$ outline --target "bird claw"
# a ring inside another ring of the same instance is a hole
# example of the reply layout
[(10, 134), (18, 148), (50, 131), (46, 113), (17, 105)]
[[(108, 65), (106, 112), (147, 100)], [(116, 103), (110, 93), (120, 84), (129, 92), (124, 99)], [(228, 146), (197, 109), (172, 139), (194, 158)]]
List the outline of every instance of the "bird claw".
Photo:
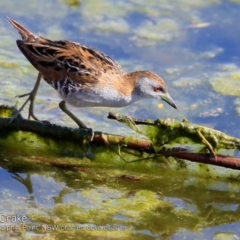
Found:
[[(10, 123), (11, 123), (20, 116), (22, 109), (18, 110), (15, 112), (13, 114), (10, 118), (9, 124)], [(28, 118), (29, 120), (31, 116), (34, 120), (39, 121), (37, 117), (36, 118), (34, 114), (29, 112)], [(41, 121), (44, 122), (46, 121)]]
[(34, 97), (30, 96), (32, 95), (32, 92), (31, 92), (24, 94), (20, 95), (16, 95), (15, 98), (20, 98), (24, 97), (29, 96), (29, 99)]

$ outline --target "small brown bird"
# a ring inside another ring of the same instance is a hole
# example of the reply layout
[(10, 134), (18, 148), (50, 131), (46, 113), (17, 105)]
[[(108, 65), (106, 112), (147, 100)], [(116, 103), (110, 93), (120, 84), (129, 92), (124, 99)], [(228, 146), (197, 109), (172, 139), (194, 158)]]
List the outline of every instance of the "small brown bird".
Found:
[(30, 93), (19, 96), (21, 97), (31, 95), (20, 109), (18, 113), (22, 110), (28, 101), (30, 101), (29, 115), (36, 119), (33, 113), (33, 103), (41, 77), (49, 84), (58, 91), (63, 101), (59, 104), (60, 108), (70, 116), (82, 128), (87, 126), (79, 120), (70, 112), (65, 108), (65, 102), (76, 107), (123, 107), (145, 98), (154, 98), (163, 100), (176, 109), (176, 105), (167, 90), (167, 87), (163, 79), (156, 74), (150, 71), (138, 71), (129, 73), (125, 72), (119, 64), (111, 58), (103, 53), (90, 47), (74, 42), (64, 40), (56, 41), (52, 41), (40, 36), (35, 35), (14, 20), (8, 19), (9, 23), (18, 30), (23, 40), (17, 40), (16, 43), (21, 51), (29, 61), (40, 73), (34, 88)]

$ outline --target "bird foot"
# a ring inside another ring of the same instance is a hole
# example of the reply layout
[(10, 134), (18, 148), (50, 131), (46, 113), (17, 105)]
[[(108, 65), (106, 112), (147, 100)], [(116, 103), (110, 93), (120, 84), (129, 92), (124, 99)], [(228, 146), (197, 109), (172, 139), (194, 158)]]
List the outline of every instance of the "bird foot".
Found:
[(20, 98), (23, 97), (28, 96), (27, 100), (24, 103), (19, 110), (16, 111), (11, 117), (10, 123), (14, 121), (19, 115), (28, 102), (30, 101), (29, 111), (28, 118), (29, 120), (31, 116), (34, 120), (39, 121), (37, 117), (34, 115), (33, 111), (33, 107), (35, 95), (35, 92), (32, 91), (32, 92), (20, 95), (15, 96)]
[(24, 103), (19, 110), (14, 113), (10, 120), (10, 123), (16, 119), (19, 115), (28, 102), (30, 101), (29, 110), (28, 119), (30, 119), (32, 117), (34, 120), (39, 121), (37, 117), (34, 114), (34, 102), (37, 91), (41, 80), (41, 73), (39, 73), (36, 81), (34, 87), (31, 92), (25, 94), (14, 96), (20, 98), (28, 96), (28, 97)]

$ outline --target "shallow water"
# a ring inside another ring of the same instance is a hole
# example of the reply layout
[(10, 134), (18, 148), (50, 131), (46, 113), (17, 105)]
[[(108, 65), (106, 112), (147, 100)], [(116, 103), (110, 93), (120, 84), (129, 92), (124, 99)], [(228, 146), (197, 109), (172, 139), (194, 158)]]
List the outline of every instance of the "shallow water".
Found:
[[(86, 124), (96, 130), (129, 134), (130, 130), (120, 124), (106, 118), (109, 111), (112, 111), (141, 118), (173, 118), (179, 120), (186, 118), (193, 123), (209, 126), (239, 138), (240, 132), (238, 125), (240, 109), (240, 71), (239, 64), (240, 46), (239, 42), (240, 30), (239, 21), (240, 1), (190, 1), (186, 0), (172, 1), (159, 0), (155, 1), (122, 1), (118, 0), (84, 1), (69, 1), (65, 0), (43, 1), (15, 0), (0, 2), (0, 30), (1, 34), (0, 49), (0, 104), (14, 105), (17, 100), (20, 107), (24, 99), (15, 99), (15, 95), (30, 92), (38, 73), (29, 63), (18, 49), (14, 41), (20, 36), (6, 21), (6, 15), (18, 21), (34, 33), (38, 33), (50, 39), (67, 39), (91, 46), (104, 52), (119, 62), (128, 71), (144, 69), (152, 70), (163, 77), (168, 86), (169, 91), (178, 106), (178, 111), (165, 104), (156, 100), (144, 100), (127, 107), (118, 109), (100, 108), (77, 109), (71, 108)], [(121, 182), (118, 191), (115, 180), (111, 186), (111, 177), (99, 181), (105, 186), (98, 186), (99, 176), (94, 179), (88, 179), (88, 172), (76, 177), (78, 185), (71, 178), (72, 172), (65, 175), (58, 169), (44, 169), (42, 174), (31, 172), (32, 185), (35, 190), (33, 195), (24, 189), (22, 184), (11, 178), (9, 173), (2, 168), (0, 189), (3, 201), (1, 211), (8, 209), (7, 213), (29, 214), (32, 225), (44, 222), (43, 211), (47, 216), (46, 223), (60, 222), (103, 225), (117, 223), (128, 227), (120, 237), (151, 239), (158, 239), (162, 237), (170, 237), (176, 239), (210, 239), (215, 238), (239, 236), (239, 218), (237, 213), (239, 199), (238, 192), (239, 184), (226, 180), (207, 180), (200, 177), (176, 176), (176, 171), (171, 177), (171, 171), (166, 174), (159, 172), (152, 175), (155, 180), (144, 179), (142, 175), (126, 168), (127, 174), (140, 175), (146, 184), (133, 182), (130, 188), (128, 183)], [(59, 96), (50, 86), (42, 81), (35, 105), (35, 112), (38, 117), (61, 125), (76, 126), (58, 109)], [(102, 232), (88, 231), (80, 233), (91, 238), (101, 236), (110, 239), (113, 235)], [(134, 198), (134, 206), (120, 201), (121, 197), (131, 191), (137, 191), (138, 195), (129, 195), (129, 199)], [(121, 213), (113, 211), (114, 204), (121, 208), (130, 208), (129, 212), (125, 211)], [(93, 211), (100, 217), (89, 220), (94, 213), (89, 212), (88, 206), (93, 206)], [(27, 236), (39, 232), (29, 230), (23, 233)], [(147, 200), (155, 205), (137, 205)], [(109, 209), (104, 220), (104, 207)], [(56, 237), (54, 231), (50, 231), (51, 237)], [(36, 205), (40, 216), (33, 210)], [(27, 117), (27, 107), (22, 114)], [(4, 161), (10, 157), (2, 154)], [(138, 208), (143, 208), (140, 212), (134, 211)], [(81, 177), (85, 180), (79, 185)], [(109, 204), (110, 199), (117, 202)], [(120, 166), (119, 174), (124, 171)], [(19, 204), (25, 209), (20, 211)], [(58, 235), (64, 239), (64, 233)], [(22, 175), (27, 176), (22, 168)], [(75, 217), (74, 212), (80, 213)], [(164, 178), (157, 178), (163, 174)], [(9, 232), (2, 232), (8, 236)], [(170, 183), (164, 185), (163, 181)], [(69, 220), (66, 213), (70, 214)], [(34, 201), (30, 198), (34, 195)], [(173, 206), (169, 206), (169, 201)], [(104, 205), (105, 200), (108, 204)]]

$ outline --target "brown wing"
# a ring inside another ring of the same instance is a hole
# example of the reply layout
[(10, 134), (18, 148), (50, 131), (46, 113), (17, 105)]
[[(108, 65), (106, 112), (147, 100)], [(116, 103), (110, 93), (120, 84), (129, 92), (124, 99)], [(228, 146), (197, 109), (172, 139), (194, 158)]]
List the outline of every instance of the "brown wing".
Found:
[(74, 42), (66, 41), (51, 41), (40, 36), (36, 36), (22, 26), (14, 20), (8, 19), (11, 24), (17, 29), (24, 40), (17, 40), (17, 45), (21, 51), (29, 61), (43, 76), (46, 81), (51, 82), (62, 80), (67, 77), (75, 82), (85, 85), (96, 83), (100, 80), (100, 78), (123, 75), (125, 72), (117, 62), (101, 52), (94, 49)]

